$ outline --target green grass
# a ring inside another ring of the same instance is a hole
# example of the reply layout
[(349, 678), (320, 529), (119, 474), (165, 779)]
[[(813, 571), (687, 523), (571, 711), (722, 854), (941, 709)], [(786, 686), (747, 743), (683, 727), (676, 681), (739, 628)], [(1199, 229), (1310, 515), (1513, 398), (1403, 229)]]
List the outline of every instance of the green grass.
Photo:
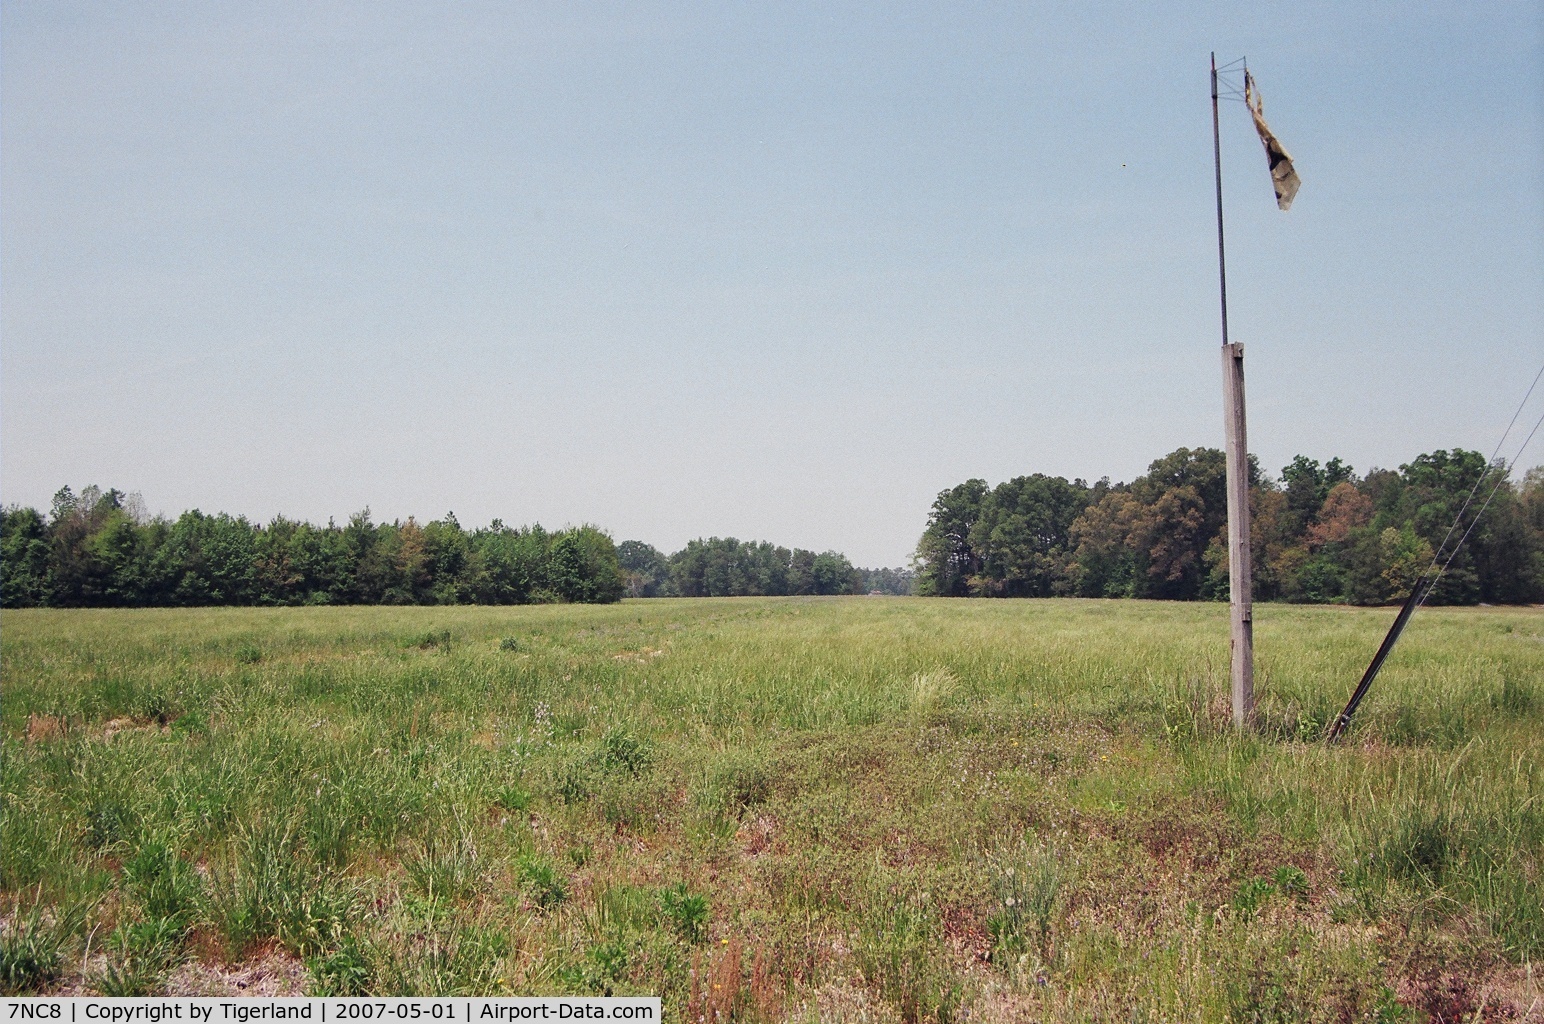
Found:
[(159, 992), (179, 966), (285, 954), (306, 965), (310, 991), (334, 993), (661, 993), (670, 1015), (696, 1020), (1436, 1020), (1538, 996), (1532, 967), (1544, 951), (1544, 613), (1531, 609), (1423, 609), (1390, 660), (1343, 746), (1317, 743), (1393, 617), (1390, 610), (1267, 606), (1257, 608), (1259, 723), (1243, 738), (1227, 728), (1227, 620), (1224, 606), (1092, 601), (945, 601), (855, 598), (627, 602), (613, 607), (236, 609), (4, 612), (0, 641), (3, 818), (0, 829), (0, 980), (8, 991)]

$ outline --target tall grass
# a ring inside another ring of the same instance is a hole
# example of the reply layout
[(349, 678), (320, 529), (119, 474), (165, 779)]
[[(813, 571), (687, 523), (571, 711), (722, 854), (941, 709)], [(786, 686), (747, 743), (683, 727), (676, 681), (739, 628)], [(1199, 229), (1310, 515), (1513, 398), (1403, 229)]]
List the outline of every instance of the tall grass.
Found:
[(1388, 625), (1384, 610), (1261, 606), (1257, 613), (1260, 708), (1255, 730), (1240, 737), (1227, 725), (1227, 619), (1222, 606), (1089, 601), (961, 602), (902, 599), (631, 601), (615, 607), (239, 609), (5, 612), (0, 637), (4, 758), (0, 771), (0, 967), (15, 992), (75, 983), (105, 991), (156, 991), (183, 960), (277, 949), (305, 964), (314, 991), (653, 991), (677, 1009), (762, 1020), (803, 1013), (923, 1020), (1159, 1016), (1192, 1019), (1399, 1019), (1400, 1012), (1448, 1013), (1456, 979), (1478, 1001), (1523, 997), (1528, 964), (1543, 955), (1544, 613), (1529, 609), (1424, 609), (1407, 632), (1342, 746), (1317, 741)]

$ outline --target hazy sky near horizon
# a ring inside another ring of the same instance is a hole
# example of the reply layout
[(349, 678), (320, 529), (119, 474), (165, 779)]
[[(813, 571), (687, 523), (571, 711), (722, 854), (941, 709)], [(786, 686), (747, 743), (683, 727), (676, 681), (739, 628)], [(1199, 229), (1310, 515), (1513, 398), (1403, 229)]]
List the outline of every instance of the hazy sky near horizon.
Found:
[(844, 552), (863, 566), (905, 562), (938, 491), (975, 475), (993, 482), (1029, 472), (1129, 480), (1174, 447), (1222, 446), (1209, 58), (1249, 57), (1273, 128), (1294, 156), (1304, 184), (1291, 212), (1276, 211), (1262, 151), (1242, 103), (1222, 105), (1231, 333), (1247, 347), (1250, 447), (1273, 473), (1298, 453), (1390, 468), (1437, 447), (1491, 451), (1544, 355), (1544, 4), (1021, 4), (85, 3), (6, 0), (0, 22), (0, 500), (44, 507), (61, 484), (141, 491), (149, 508), (340, 520), (367, 505), (378, 520), (455, 513), (464, 525), (589, 522), (667, 550), (712, 534)]

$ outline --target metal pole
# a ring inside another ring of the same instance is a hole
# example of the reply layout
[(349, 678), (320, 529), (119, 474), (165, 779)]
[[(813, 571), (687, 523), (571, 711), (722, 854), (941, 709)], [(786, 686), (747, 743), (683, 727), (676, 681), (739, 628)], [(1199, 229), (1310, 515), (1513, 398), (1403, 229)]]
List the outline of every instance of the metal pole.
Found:
[(1250, 545), (1250, 521), (1243, 356), (1243, 344), (1231, 344), (1228, 337), (1217, 72), (1214, 53), (1211, 58), (1211, 90), (1214, 136), (1214, 160), (1216, 184), (1224, 391), (1229, 552), (1231, 651), (1231, 695), (1234, 726), (1243, 729), (1252, 719), (1254, 711), (1252, 621), (1252, 553)]
[(1214, 165), (1215, 171), (1218, 238), (1222, 342), (1225, 347), (1229, 343), (1226, 295), (1225, 254), (1223, 223), (1222, 180), (1220, 165), (1220, 136), (1218, 106), (1218, 80), (1214, 52), (1211, 56), (1211, 97), (1214, 133)]

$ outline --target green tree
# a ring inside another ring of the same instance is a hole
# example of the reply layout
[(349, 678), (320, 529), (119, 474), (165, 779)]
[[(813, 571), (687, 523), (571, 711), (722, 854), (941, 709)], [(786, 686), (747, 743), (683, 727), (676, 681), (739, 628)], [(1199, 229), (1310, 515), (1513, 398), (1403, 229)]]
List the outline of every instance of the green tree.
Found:
[(789, 573), (793, 552), (766, 542), (742, 542), (735, 538), (712, 538), (689, 541), (687, 546), (670, 557), (672, 585), (679, 595), (693, 597), (758, 596), (777, 596), (789, 593)]
[(629, 539), (617, 546), (618, 561), (624, 575), (627, 595), (631, 597), (653, 597), (668, 596), (670, 589), (670, 566), (667, 557), (648, 543)]
[(46, 523), (35, 509), (13, 505), (0, 510), (0, 606), (12, 608), (48, 605), (51, 595), (49, 580), (49, 539)]
[(471, 576), (474, 599), (477, 603), (502, 605), (529, 603), (548, 590), (548, 556), (553, 537), (539, 525), (524, 529), (509, 528), (497, 520), (489, 529), (479, 531), (472, 537)]
[(609, 535), (594, 527), (587, 525), (557, 533), (551, 545), (547, 575), (551, 587), (563, 600), (578, 603), (613, 603), (620, 600), (626, 588), (614, 543)]
[(1071, 558), (1070, 526), (1089, 504), (1090, 488), (1082, 481), (1070, 482), (1063, 478), (1035, 474), (1002, 482), (982, 499), (979, 516), (969, 533), (970, 546), (979, 555), (981, 570), (969, 587), (973, 592), (993, 596), (1018, 597), (1046, 597), (1072, 591), (1066, 571)]
[(811, 575), (814, 594), (820, 595), (841, 595), (857, 593), (861, 578), (849, 560), (843, 554), (833, 551), (828, 551), (815, 556), (812, 562)]
[(971, 543), (972, 531), (980, 517), (988, 489), (984, 479), (971, 479), (959, 485), (939, 493), (933, 504), (926, 527), (917, 547), (917, 590), (919, 594), (934, 596), (969, 596), (971, 579), (982, 571), (982, 558)]
[(234, 518), (224, 513), (209, 517), (196, 509), (184, 513), (170, 526), (163, 541), (154, 552), (151, 572), (157, 580), (158, 603), (192, 606), (203, 605), (240, 605), (254, 603), (259, 548), (252, 525), (243, 517)]

